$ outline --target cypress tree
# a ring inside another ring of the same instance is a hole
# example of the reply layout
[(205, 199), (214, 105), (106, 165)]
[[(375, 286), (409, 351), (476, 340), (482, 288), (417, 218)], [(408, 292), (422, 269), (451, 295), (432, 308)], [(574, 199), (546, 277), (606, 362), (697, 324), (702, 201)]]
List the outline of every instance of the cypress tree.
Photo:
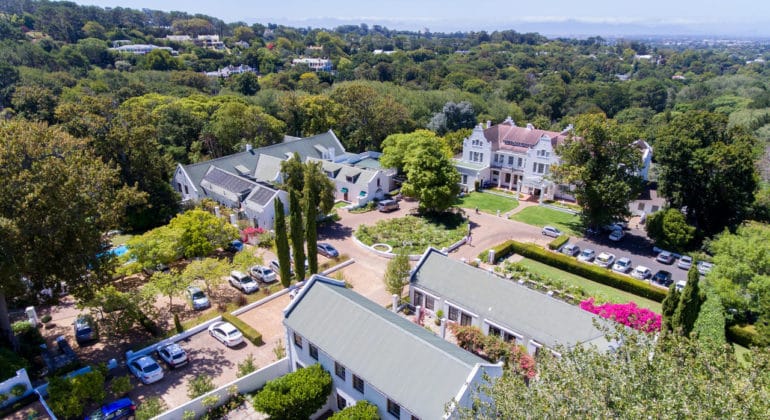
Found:
[(696, 321), (703, 301), (699, 288), (699, 273), (694, 265), (689, 269), (687, 283), (684, 289), (675, 313), (673, 319), (673, 323), (675, 327), (681, 329), (682, 336), (689, 336), (694, 327)]
[(290, 268), (291, 268), (290, 256), (285, 217), (283, 205), (279, 197), (274, 200), (275, 222), (274, 227), (275, 233), (276, 251), (280, 269), (280, 278), (281, 284), (285, 287), (289, 287), (291, 280)]
[(662, 302), (662, 326), (668, 331), (674, 331), (676, 326), (673, 323), (673, 318), (680, 300), (680, 292), (676, 289), (675, 284), (672, 284), (669, 289), (668, 293)]
[(318, 270), (317, 233), (316, 218), (317, 212), (315, 204), (311, 201), (309, 199), (306, 205), (305, 220), (306, 225), (305, 230), (305, 235), (307, 250), (307, 256), (310, 274), (316, 274)]
[(305, 253), (304, 249), (305, 239), (302, 216), (303, 213), (297, 191), (291, 188), (289, 192), (290, 198), (290, 224), (289, 228), (292, 245), (292, 250), (294, 261), (294, 268), (297, 280), (300, 281), (304, 280), (305, 274)]

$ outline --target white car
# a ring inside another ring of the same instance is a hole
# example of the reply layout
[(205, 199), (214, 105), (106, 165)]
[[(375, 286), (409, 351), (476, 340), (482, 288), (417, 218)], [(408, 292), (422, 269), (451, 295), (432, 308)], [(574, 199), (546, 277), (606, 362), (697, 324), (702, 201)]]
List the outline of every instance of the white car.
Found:
[(632, 267), (632, 263), (630, 259), (626, 257), (621, 257), (616, 261), (612, 268), (613, 270), (614, 271), (622, 273), (627, 273)]
[(613, 230), (609, 235), (609, 239), (616, 242), (621, 240), (624, 236), (625, 234), (623, 230), (617, 229), (619, 230)]
[(644, 280), (650, 277), (652, 274), (651, 270), (645, 266), (639, 265), (631, 272), (631, 276), (637, 279)]
[(157, 351), (159, 357), (172, 369), (187, 364), (188, 360), (187, 354), (178, 343), (172, 343), (166, 345), (160, 346)]
[(159, 364), (150, 356), (141, 356), (143, 357), (136, 358), (129, 361), (128, 366), (129, 370), (144, 384), (150, 384), (161, 380), (164, 376), (163, 371)]
[(594, 259), (594, 264), (598, 265), (602, 267), (609, 268), (612, 266), (616, 259), (615, 255), (610, 253), (602, 252)]
[(233, 347), (243, 342), (243, 335), (238, 329), (228, 322), (223, 322), (216, 322), (209, 326), (208, 330), (211, 336), (229, 347)]
[(580, 253), (580, 247), (574, 244), (568, 244), (563, 247), (561, 251), (562, 253), (573, 257)]
[(589, 262), (593, 261), (596, 255), (595, 251), (591, 249), (586, 248), (577, 257), (578, 261)]
[(704, 276), (708, 274), (712, 269), (713, 268), (713, 264), (708, 262), (702, 261), (701, 261), (697, 263), (697, 269), (700, 274)]
[(677, 291), (682, 292), (683, 290), (686, 286), (687, 282), (683, 280), (682, 280), (675, 282), (675, 287)]
[(276, 273), (270, 268), (265, 266), (255, 265), (250, 268), (249, 272), (251, 276), (264, 283), (271, 283), (276, 281), (277, 279)]
[(691, 268), (693, 261), (692, 257), (686, 255), (682, 255), (684, 256), (681, 256), (678, 263), (677, 262), (677, 267), (684, 270), (688, 270)]
[(239, 289), (245, 293), (251, 293), (255, 292), (259, 289), (258, 285), (254, 279), (250, 276), (246, 274), (239, 271), (231, 271), (229, 281), (232, 286)]
[(554, 238), (558, 237), (562, 235), (562, 232), (558, 229), (552, 226), (544, 226), (542, 229), (541, 233), (546, 236), (554, 237)]

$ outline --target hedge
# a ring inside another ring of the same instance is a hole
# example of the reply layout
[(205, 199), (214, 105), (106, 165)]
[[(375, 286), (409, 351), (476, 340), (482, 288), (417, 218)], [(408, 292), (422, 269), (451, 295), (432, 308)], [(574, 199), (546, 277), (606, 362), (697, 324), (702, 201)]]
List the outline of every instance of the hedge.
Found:
[[(495, 263), (496, 263), (512, 254), (514, 252), (513, 247), (513, 241), (511, 239), (496, 246), (490, 249), (495, 251)], [(480, 261), (487, 262), (488, 258), (489, 250), (487, 250), (478, 255)]]
[(597, 266), (580, 262), (566, 255), (548, 251), (535, 244), (526, 244), (511, 240), (495, 247), (507, 251), (514, 252), (523, 256), (552, 266), (591, 280), (643, 297), (660, 302), (665, 298), (667, 291), (638, 280), (619, 274)]
[(548, 248), (552, 250), (557, 250), (561, 247), (569, 240), (569, 236), (565, 234), (563, 234), (553, 240), (548, 244)]
[(228, 322), (232, 324), (241, 331), (244, 337), (255, 345), (259, 346), (264, 344), (261, 333), (244, 322), (235, 316), (225, 312), (221, 315), (223, 320)]
[(733, 325), (727, 328), (727, 337), (729, 341), (736, 343), (747, 348), (759, 345), (759, 336), (751, 325)]

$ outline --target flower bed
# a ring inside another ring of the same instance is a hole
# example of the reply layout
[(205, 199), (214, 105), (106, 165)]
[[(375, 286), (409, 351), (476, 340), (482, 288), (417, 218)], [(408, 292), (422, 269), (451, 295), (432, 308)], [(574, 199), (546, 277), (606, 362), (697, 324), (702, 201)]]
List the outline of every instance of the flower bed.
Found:
[(645, 308), (640, 308), (633, 302), (622, 304), (607, 303), (600, 305), (595, 305), (593, 297), (580, 302), (580, 307), (585, 310), (605, 318), (611, 319), (622, 324), (641, 331), (648, 332), (655, 332), (660, 331), (661, 325), (661, 316), (658, 314)]
[(394, 253), (398, 253), (401, 248), (405, 248), (408, 254), (422, 254), (429, 245), (440, 249), (449, 246), (463, 238), (468, 233), (467, 222), (461, 215), (448, 213), (435, 218), (408, 216), (394, 219), (380, 220), (374, 225), (361, 225), (355, 233), (357, 239), (369, 246), (377, 244), (386, 244), (392, 247)]

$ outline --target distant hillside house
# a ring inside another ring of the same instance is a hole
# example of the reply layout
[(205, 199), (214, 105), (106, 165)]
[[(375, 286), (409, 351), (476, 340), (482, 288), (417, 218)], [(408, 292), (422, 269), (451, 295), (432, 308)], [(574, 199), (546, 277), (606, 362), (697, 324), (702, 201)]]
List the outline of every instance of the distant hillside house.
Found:
[(205, 72), (206, 76), (211, 77), (219, 77), (226, 78), (236, 74), (249, 73), (257, 73), (256, 69), (244, 64), (238, 65), (240, 66), (229, 65), (226, 67), (221, 68), (216, 71), (210, 72)]
[(320, 58), (298, 58), (292, 60), (292, 66), (299, 64), (303, 64), (307, 65), (310, 69), (316, 72), (323, 71), (327, 72), (331, 72), (333, 69), (332, 61), (330, 59)]
[(524, 346), (530, 354), (534, 354), (547, 349), (552, 351), (558, 344), (570, 348), (580, 344), (594, 345), (603, 351), (612, 347), (602, 331), (593, 324), (596, 319), (600, 324), (607, 322), (582, 309), (489, 272), (450, 258), (436, 249), (429, 248), (418, 263), (410, 279), (409, 296), (412, 303), (431, 314), (441, 310), (447, 318), (448, 322), (479, 327), (486, 335), (500, 336), (506, 341)]
[[(501, 124), (493, 125), (488, 120), (486, 126), (480, 124), (476, 126), (469, 137), (464, 140), (462, 156), (454, 162), (461, 176), (461, 188), (467, 191), (474, 190), (476, 181), (484, 185), (512, 190), (533, 196), (541, 200), (565, 199), (574, 200), (567, 185), (558, 185), (550, 179), (551, 167), (561, 163), (555, 149), (564, 142), (573, 130), (572, 124), (560, 132), (536, 129), (531, 123), (524, 127), (517, 126), (509, 116)], [(652, 148), (645, 142), (640, 140), (634, 144), (643, 150), (641, 175), (646, 179), (652, 156)]]
[[(367, 152), (360, 154), (347, 153), (336, 135), (331, 131), (306, 138), (286, 137), (282, 143), (255, 149), (248, 145), (244, 151), (215, 159), (187, 165), (178, 164), (172, 180), (172, 186), (181, 196), (183, 201), (196, 202), (208, 197), (221, 204), (239, 211), (239, 217), (248, 221), (256, 227), (271, 229), (274, 223), (273, 200), (279, 198), (288, 212), (288, 201), (286, 193), (277, 188), (282, 181), (281, 164), (284, 160), (293, 159), (296, 152), (303, 162), (309, 160), (320, 162), (328, 168), (327, 175), (336, 175), (331, 179), (335, 182), (337, 198), (362, 205), (373, 199), (381, 199), (392, 187), (394, 170), (383, 170), (379, 168), (379, 153)], [(337, 180), (338, 174), (345, 174)]]
[(434, 334), (386, 309), (345, 287), (344, 283), (314, 274), (298, 295), (284, 311), (287, 351), (291, 367), (295, 370), (318, 363), (332, 375), (333, 390), (326, 405), (320, 411), (331, 409), (337, 411), (354, 404), (359, 400), (367, 400), (378, 408), (379, 416), (384, 419), (443, 419), (456, 417), (458, 406), (468, 408), (472, 406), (475, 397), (486, 399), (478, 387), (502, 375), (502, 364), (492, 364), (442, 339)]
[(149, 44), (132, 44), (128, 45), (123, 45), (111, 48), (108, 49), (122, 53), (128, 53), (138, 55), (144, 55), (156, 49), (168, 51), (171, 55), (178, 55), (178, 52), (174, 50), (170, 47), (163, 47), (155, 45)]

